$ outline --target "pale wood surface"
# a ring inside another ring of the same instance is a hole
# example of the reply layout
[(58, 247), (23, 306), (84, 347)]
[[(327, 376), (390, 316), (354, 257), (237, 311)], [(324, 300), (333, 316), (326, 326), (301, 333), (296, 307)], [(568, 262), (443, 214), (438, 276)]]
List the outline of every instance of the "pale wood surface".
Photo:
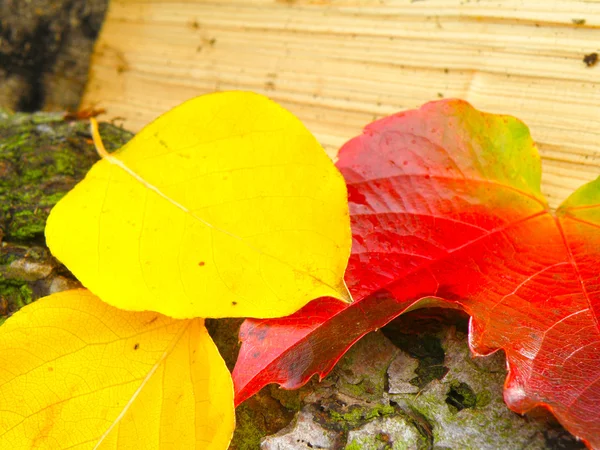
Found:
[(453, 0), (332, 0), (328, 1), (260, 0), (182, 1), (160, 0), (113, 0), (93, 58), (90, 79), (83, 105), (106, 108), (109, 118), (122, 117), (127, 128), (136, 131), (164, 111), (193, 96), (217, 90), (242, 89), (264, 93), (294, 112), (319, 139), (331, 156), (348, 139), (360, 133), (361, 128), (371, 120), (445, 96), (464, 98), (481, 110), (516, 115), (529, 125), (543, 157), (543, 190), (554, 207), (576, 187), (600, 175), (600, 64), (588, 68), (582, 61), (583, 55), (600, 50), (600, 0), (525, 0), (521, 1)]

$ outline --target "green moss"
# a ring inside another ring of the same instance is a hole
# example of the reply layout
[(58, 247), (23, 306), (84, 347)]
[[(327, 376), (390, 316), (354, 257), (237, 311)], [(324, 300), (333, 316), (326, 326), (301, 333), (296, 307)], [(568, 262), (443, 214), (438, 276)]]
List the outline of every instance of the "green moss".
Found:
[(378, 382), (379, 378), (375, 380), (369, 378), (365, 378), (358, 383), (351, 383), (340, 380), (338, 386), (340, 391), (355, 398), (374, 400), (382, 396), (384, 386), (383, 382)]
[(360, 406), (355, 405), (347, 412), (343, 413), (332, 410), (329, 413), (331, 419), (338, 422), (343, 422), (353, 428), (361, 422), (363, 418), (364, 410)]
[(43, 233), (45, 225), (45, 216), (41, 215), (36, 215), (35, 211), (28, 210), (16, 211), (12, 216), (11, 227), (12, 232), (9, 237), (17, 241), (21, 241), (21, 242), (33, 239), (37, 236), (41, 236)]
[(363, 446), (355, 440), (354, 439), (351, 443), (345, 446), (345, 450), (364, 450)]
[(384, 404), (379, 404), (371, 408), (367, 408), (357, 405), (353, 405), (345, 412), (333, 410), (328, 411), (330, 419), (338, 424), (337, 428), (344, 430), (354, 429), (376, 418), (396, 414), (396, 410), (393, 406)]
[(260, 442), (266, 435), (266, 430), (256, 418), (252, 410), (243, 404), (236, 409), (236, 426), (234, 438), (230, 447), (233, 450), (252, 450), (260, 448)]
[(18, 306), (20, 308), (32, 302), (33, 296), (33, 290), (26, 284), (24, 284), (19, 287)]
[(375, 418), (380, 417), (391, 415), (395, 413), (395, 409), (393, 406), (389, 405), (382, 405), (378, 407), (373, 409), (368, 412), (364, 415), (365, 420), (370, 420)]
[(394, 356), (394, 347), (380, 333), (374, 332), (367, 335), (354, 346), (349, 351), (338, 363), (328, 380), (334, 382), (339, 392), (360, 400), (370, 402), (376, 402), (383, 396), (387, 374), (387, 370)]
[(264, 389), (257, 394), (240, 405), (236, 410), (236, 418), (237, 424), (233, 438), (229, 448), (231, 450), (254, 450), (260, 448), (260, 442), (265, 436), (273, 434), (280, 430), (289, 424), (295, 415), (286, 409), (275, 399), (270, 396), (267, 389)]
[(457, 412), (467, 408), (474, 408), (477, 403), (477, 396), (470, 386), (466, 383), (462, 382), (452, 382), (446, 398), (446, 402), (451, 410)]
[(424, 449), (431, 448), (423, 438), (416, 435), (411, 436), (408, 441), (402, 440), (392, 441), (389, 434), (384, 433), (380, 433), (374, 436), (365, 436), (359, 439), (354, 439), (345, 446), (344, 450), (395, 450)]
[(17, 310), (33, 301), (33, 291), (26, 281), (7, 279), (0, 275), (0, 305), (6, 309), (10, 306), (12, 310)]
[(480, 408), (484, 407), (491, 403), (491, 402), (493, 398), (492, 393), (488, 390), (484, 390), (478, 394), (477, 395), (476, 402), (476, 406)]
[[(48, 213), (55, 203), (81, 179), (98, 157), (90, 140), (87, 122), (64, 122), (62, 114), (37, 113), (33, 114), (11, 114), (0, 111), (0, 227), (5, 241), (18, 242), (42, 241), (45, 223)], [(105, 145), (111, 150), (120, 147), (131, 138), (131, 134), (114, 126), (102, 124), (101, 131)]]
[[(55, 275), (70, 276), (66, 270), (60, 267), (43, 246), (45, 223), (50, 210), (85, 174), (98, 157), (90, 139), (88, 122), (66, 122), (61, 113), (11, 114), (0, 110), (0, 239), (2, 246), (0, 253), (0, 322), (25, 305), (48, 292), (52, 280), (40, 278), (33, 279), (31, 274), (21, 273), (10, 265), (15, 261), (22, 260), (50, 265)], [(120, 147), (130, 139), (131, 133), (107, 124), (101, 124), (101, 132), (105, 145), (111, 150)]]
[(308, 390), (306, 387), (294, 390), (283, 389), (276, 385), (270, 385), (269, 388), (271, 396), (279, 401), (282, 406), (291, 411), (295, 412), (300, 410), (304, 406), (303, 400)]
[(74, 165), (76, 163), (74, 155), (72, 153), (64, 152), (60, 152), (55, 155), (54, 168), (56, 172), (65, 175), (73, 176), (76, 175)]
[(12, 263), (14, 261), (18, 259), (18, 257), (16, 254), (7, 252), (4, 252), (0, 253), (0, 265), (8, 265)]
[(66, 192), (55, 192), (57, 193), (47, 195), (42, 200), (46, 203), (43, 205), (48, 206), (54, 206), (60, 199), (66, 195)]

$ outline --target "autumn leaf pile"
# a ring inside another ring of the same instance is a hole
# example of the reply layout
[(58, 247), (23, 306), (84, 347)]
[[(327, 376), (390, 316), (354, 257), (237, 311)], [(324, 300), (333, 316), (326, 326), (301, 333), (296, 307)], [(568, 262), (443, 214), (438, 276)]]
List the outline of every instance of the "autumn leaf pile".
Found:
[[(46, 236), (51, 251), (90, 289), (54, 294), (25, 307), (0, 327), (3, 363), (0, 367), (0, 448), (227, 448), (234, 425), (233, 408), (269, 383), (297, 389), (316, 373), (323, 378), (354, 342), (408, 310), (432, 306), (464, 309), (471, 316), (469, 342), (475, 355), (505, 350), (509, 372), (505, 386), (505, 401), (512, 410), (523, 413), (539, 405), (549, 408), (569, 431), (592, 448), (600, 446), (600, 179), (579, 188), (554, 212), (540, 193), (541, 163), (526, 125), (511, 117), (481, 113), (463, 101), (445, 100), (376, 121), (340, 149), (336, 170), (312, 136), (293, 116), (265, 98), (249, 93), (227, 93), (197, 97), (161, 117), (115, 154), (105, 154), (78, 186), (57, 204), (48, 221)], [(204, 327), (203, 317), (248, 317), (240, 331), (242, 346), (232, 379)]]

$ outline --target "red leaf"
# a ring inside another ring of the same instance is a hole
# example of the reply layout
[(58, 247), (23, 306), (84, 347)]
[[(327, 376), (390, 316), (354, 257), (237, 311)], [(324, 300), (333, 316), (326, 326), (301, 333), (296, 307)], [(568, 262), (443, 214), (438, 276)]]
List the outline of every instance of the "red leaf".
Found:
[(272, 320), (247, 320), (241, 328), (242, 349), (233, 374), (238, 404), (268, 383), (276, 382), (287, 388), (299, 387), (315, 374), (325, 376), (347, 349), (363, 335), (380, 327), (409, 309), (435, 305), (465, 309), (471, 316), (469, 341), (474, 354), (485, 354), (504, 348), (509, 369), (503, 397), (512, 410), (522, 413), (540, 404), (550, 409), (567, 429), (593, 447), (600, 447), (600, 211), (600, 178), (576, 191), (555, 213), (550, 210), (540, 192), (540, 160), (526, 126), (514, 118), (481, 113), (463, 101), (451, 100), (429, 103), (420, 109), (392, 116), (368, 125), (363, 134), (347, 143), (340, 151), (338, 165), (348, 183), (354, 247), (345, 279), (356, 301), (349, 307), (329, 299), (318, 299), (290, 317)]

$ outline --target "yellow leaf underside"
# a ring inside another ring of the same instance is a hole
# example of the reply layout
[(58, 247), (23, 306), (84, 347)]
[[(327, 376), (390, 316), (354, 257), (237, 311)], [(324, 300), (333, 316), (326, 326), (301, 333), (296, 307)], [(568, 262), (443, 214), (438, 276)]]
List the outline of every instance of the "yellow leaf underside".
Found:
[(177, 448), (202, 449), (226, 449), (234, 429), (233, 388), (229, 372), (207, 332), (202, 319), (174, 320), (156, 313), (121, 311), (102, 302), (87, 290), (75, 290), (52, 295), (25, 307), (8, 320), (0, 329), (0, 449), (155, 449)]
[(351, 238), (344, 180), (315, 139), (294, 116), (264, 97), (248, 93), (232, 92), (204, 96), (189, 101), (169, 112), (147, 127), (122, 149), (94, 166), (86, 178), (55, 207), (49, 218), (46, 233), (48, 244), (55, 256), (67, 265), (85, 286), (110, 304), (129, 310), (153, 310), (176, 318), (241, 316), (274, 317), (292, 313), (312, 299), (325, 295), (350, 300), (342, 278), (350, 251)]

